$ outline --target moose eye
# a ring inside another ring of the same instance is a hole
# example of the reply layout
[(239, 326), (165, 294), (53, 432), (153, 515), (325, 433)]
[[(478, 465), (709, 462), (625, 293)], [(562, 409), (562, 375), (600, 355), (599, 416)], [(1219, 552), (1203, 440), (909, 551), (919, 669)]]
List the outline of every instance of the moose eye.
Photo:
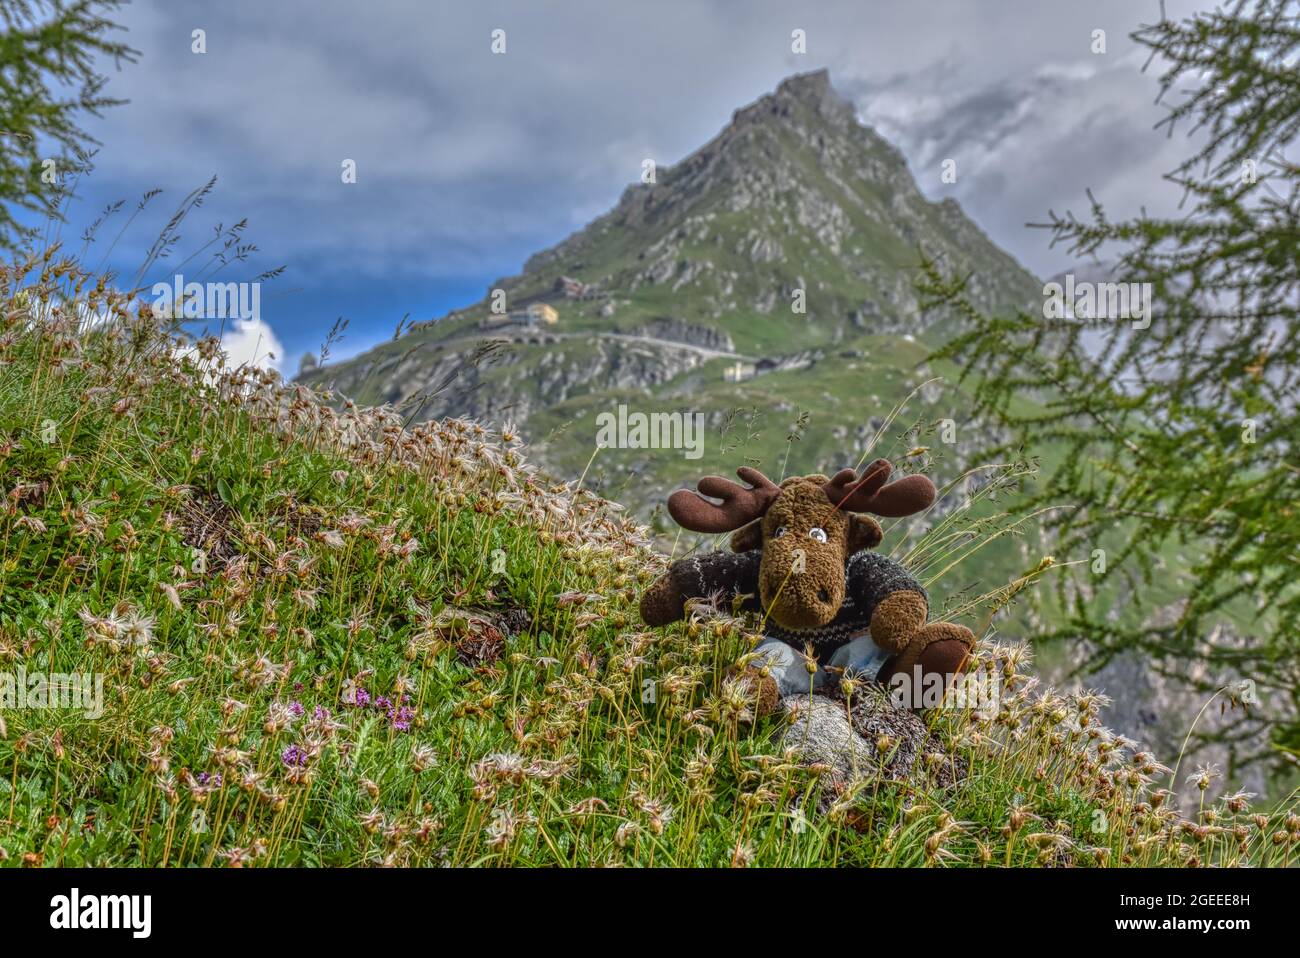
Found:
[(785, 526), (780, 526), (774, 531), (773, 536), (774, 539), (780, 538), (786, 534), (787, 530)]
[(827, 542), (827, 534), (821, 527), (814, 527), (809, 530), (808, 536), (813, 539), (821, 543)]

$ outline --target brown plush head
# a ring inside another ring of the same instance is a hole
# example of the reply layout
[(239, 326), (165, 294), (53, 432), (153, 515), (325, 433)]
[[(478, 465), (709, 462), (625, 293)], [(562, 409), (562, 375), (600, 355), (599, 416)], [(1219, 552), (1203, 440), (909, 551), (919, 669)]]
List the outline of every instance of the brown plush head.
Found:
[[(904, 516), (925, 510), (935, 499), (936, 491), (930, 480), (917, 474), (886, 485), (892, 467), (886, 459), (873, 461), (859, 477), (852, 468), (842, 470), (829, 480), (823, 475), (790, 478), (777, 485), (747, 466), (737, 471), (749, 488), (713, 475), (698, 482), (698, 493), (679, 489), (668, 500), (669, 512), (682, 527), (698, 532), (734, 532), (731, 543), (736, 552), (762, 549), (759, 578), (760, 600), (776, 623), (788, 629), (818, 628), (834, 619), (845, 597), (845, 561), (857, 551), (877, 545), (883, 536), (880, 526), (866, 512), (882, 516)], [(723, 500), (719, 505), (707, 500), (705, 496)]]

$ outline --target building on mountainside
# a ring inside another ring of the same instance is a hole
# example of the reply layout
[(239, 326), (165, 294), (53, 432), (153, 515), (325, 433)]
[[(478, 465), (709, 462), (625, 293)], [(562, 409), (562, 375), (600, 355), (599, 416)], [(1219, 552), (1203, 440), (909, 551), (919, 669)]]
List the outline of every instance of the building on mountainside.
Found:
[(553, 287), (553, 291), (561, 294), (570, 299), (580, 299), (587, 295), (590, 289), (589, 285), (579, 280), (564, 276), (559, 276)]
[(538, 325), (542, 324), (549, 325), (555, 325), (559, 318), (557, 309), (547, 304), (535, 303), (529, 305), (523, 312), (525, 313), (524, 322), (528, 324)]
[(566, 276), (559, 276), (552, 287), (552, 292), (561, 295), (566, 299), (581, 300), (588, 300), (609, 299), (609, 293), (600, 289), (596, 285), (588, 283)]
[(737, 383), (747, 381), (761, 375), (779, 371), (798, 371), (812, 368), (821, 357), (820, 351), (805, 351), (778, 358), (764, 357), (753, 362), (738, 361), (724, 369), (724, 381)]
[(724, 381), (736, 383), (743, 382), (752, 379), (756, 374), (756, 368), (754, 364), (739, 361), (729, 366), (724, 369)]
[(507, 313), (492, 313), (480, 322), (480, 328), (494, 328), (510, 325), (527, 327), (531, 328), (557, 325), (559, 317), (558, 312), (553, 306), (542, 303), (533, 303), (524, 308), (512, 310)]

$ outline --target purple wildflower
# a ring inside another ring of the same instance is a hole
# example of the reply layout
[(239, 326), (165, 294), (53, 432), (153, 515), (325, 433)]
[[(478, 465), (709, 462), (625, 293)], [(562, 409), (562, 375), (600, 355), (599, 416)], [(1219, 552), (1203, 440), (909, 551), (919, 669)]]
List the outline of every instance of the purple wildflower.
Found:
[(305, 767), (307, 760), (307, 754), (300, 746), (293, 744), (285, 748), (281, 755), (282, 763), (288, 767)]
[(402, 706), (399, 708), (390, 708), (388, 712), (388, 716), (394, 729), (398, 731), (405, 732), (410, 730), (414, 713), (412, 709), (406, 706)]

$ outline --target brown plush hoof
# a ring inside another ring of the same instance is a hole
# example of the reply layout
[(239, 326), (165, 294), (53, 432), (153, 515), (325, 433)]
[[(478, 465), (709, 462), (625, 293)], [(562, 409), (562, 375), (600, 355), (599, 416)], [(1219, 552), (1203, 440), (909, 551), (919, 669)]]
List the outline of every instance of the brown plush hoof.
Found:
[(658, 579), (643, 593), (640, 603), (640, 615), (647, 626), (658, 626), (667, 624), (681, 618), (683, 609), (680, 596), (670, 574), (665, 574)]
[(752, 665), (740, 671), (733, 668), (726, 673), (729, 678), (738, 676), (748, 681), (750, 693), (753, 697), (755, 720), (762, 719), (773, 713), (778, 708), (780, 699), (779, 688), (774, 678)]
[(936, 641), (928, 645), (921, 653), (916, 663), (921, 667), (923, 675), (937, 674), (945, 677), (945, 687), (950, 686), (955, 677), (965, 669), (970, 656), (967, 644), (957, 639), (948, 638)]
[(890, 688), (892, 700), (900, 707), (914, 709), (933, 708), (939, 705), (945, 693), (968, 664), (974, 636), (968, 628), (952, 623), (931, 623), (920, 630), (910, 639), (906, 650), (888, 661), (877, 676), (878, 680)]

